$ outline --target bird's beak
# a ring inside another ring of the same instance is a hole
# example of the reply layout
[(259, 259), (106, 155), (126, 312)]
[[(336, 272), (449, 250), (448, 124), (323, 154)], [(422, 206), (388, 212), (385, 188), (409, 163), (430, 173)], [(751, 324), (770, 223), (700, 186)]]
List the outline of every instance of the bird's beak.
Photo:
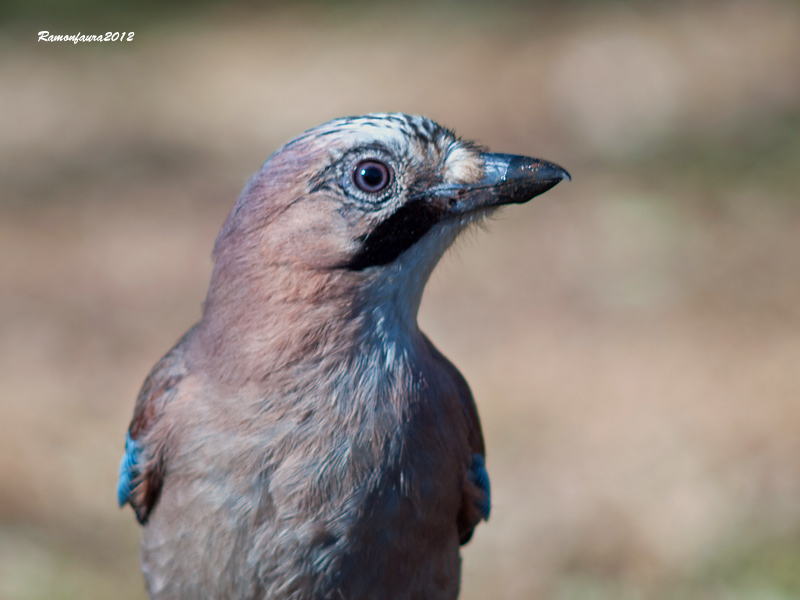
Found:
[(432, 189), (429, 198), (445, 202), (445, 212), (455, 216), (503, 205), (524, 203), (550, 189), (563, 180), (570, 180), (570, 175), (561, 166), (539, 159), (507, 154), (485, 153), (481, 155), (484, 161), (484, 174), (481, 180), (472, 184), (444, 184)]

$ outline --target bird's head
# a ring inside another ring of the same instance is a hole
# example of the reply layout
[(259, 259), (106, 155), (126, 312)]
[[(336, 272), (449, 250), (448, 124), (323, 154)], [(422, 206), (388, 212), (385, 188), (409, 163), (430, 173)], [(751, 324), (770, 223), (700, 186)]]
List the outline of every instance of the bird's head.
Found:
[(419, 295), (433, 267), (464, 227), (504, 204), (527, 202), (570, 176), (553, 163), (527, 157), (487, 153), (425, 117), (398, 114), (376, 114), (359, 117), (337, 119), (310, 130), (278, 149), (244, 189), (220, 234), (216, 245), (217, 271), (247, 270), (249, 280), (259, 271), (290, 270), (298, 273), (321, 272), (336, 274), (353, 285), (373, 284), (384, 289), (389, 281), (405, 287), (407, 293)]
[(274, 371), (305, 356), (325, 355), (342, 350), (345, 338), (357, 345), (376, 332), (379, 340), (416, 338), (416, 317), (425, 283), (439, 259), (463, 229), (502, 205), (526, 202), (570, 176), (561, 168), (546, 161), (519, 156), (488, 153), (428, 119), (400, 114), (375, 114), (362, 117), (337, 119), (304, 133), (275, 152), (245, 187), (218, 236), (214, 251), (215, 263), (201, 327), (210, 369), (220, 366), (222, 380), (249, 377), (268, 363)]

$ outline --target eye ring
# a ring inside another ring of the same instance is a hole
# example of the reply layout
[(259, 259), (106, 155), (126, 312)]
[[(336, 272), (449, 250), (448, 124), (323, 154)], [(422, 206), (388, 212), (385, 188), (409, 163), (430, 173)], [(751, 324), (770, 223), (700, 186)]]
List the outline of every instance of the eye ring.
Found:
[(352, 175), (354, 184), (361, 190), (370, 194), (375, 194), (381, 192), (389, 185), (391, 178), (391, 172), (388, 166), (382, 162), (372, 159), (360, 161), (355, 167)]

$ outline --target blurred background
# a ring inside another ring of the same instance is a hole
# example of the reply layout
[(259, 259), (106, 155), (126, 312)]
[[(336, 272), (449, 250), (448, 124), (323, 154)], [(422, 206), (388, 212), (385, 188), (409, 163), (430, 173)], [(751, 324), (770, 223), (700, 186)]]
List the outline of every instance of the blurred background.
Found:
[[(800, 3), (769, 0), (690, 2), (349, 2), (118, 3), (4, 0), (0, 13), (0, 600), (146, 598), (138, 563), (138, 530), (131, 512), (115, 506), (117, 467), (137, 391), (150, 367), (198, 317), (211, 270), (210, 252), (217, 231), (247, 178), (285, 140), (330, 118), (375, 111), (422, 113), (497, 151), (541, 156), (567, 167), (574, 179), (524, 207), (512, 207), (457, 245), (434, 274), (420, 309), (421, 326), (470, 380), (484, 422), (494, 497), (493, 515), (464, 550), (463, 599), (775, 600), (800, 598)], [(133, 42), (37, 44), (41, 30), (59, 34), (135, 31)]]

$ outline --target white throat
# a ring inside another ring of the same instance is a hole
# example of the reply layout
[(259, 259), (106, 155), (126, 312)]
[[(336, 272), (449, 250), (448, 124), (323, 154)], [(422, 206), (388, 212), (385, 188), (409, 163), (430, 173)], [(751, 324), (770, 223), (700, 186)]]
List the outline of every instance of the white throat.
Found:
[(366, 289), (366, 306), (370, 307), (367, 319), (369, 334), (374, 344), (373, 350), (384, 354), (385, 366), (389, 368), (413, 350), (415, 343), (421, 336), (417, 322), (417, 316), (425, 286), (435, 266), (466, 224), (458, 220), (439, 223), (419, 241), (389, 265), (376, 268)]

